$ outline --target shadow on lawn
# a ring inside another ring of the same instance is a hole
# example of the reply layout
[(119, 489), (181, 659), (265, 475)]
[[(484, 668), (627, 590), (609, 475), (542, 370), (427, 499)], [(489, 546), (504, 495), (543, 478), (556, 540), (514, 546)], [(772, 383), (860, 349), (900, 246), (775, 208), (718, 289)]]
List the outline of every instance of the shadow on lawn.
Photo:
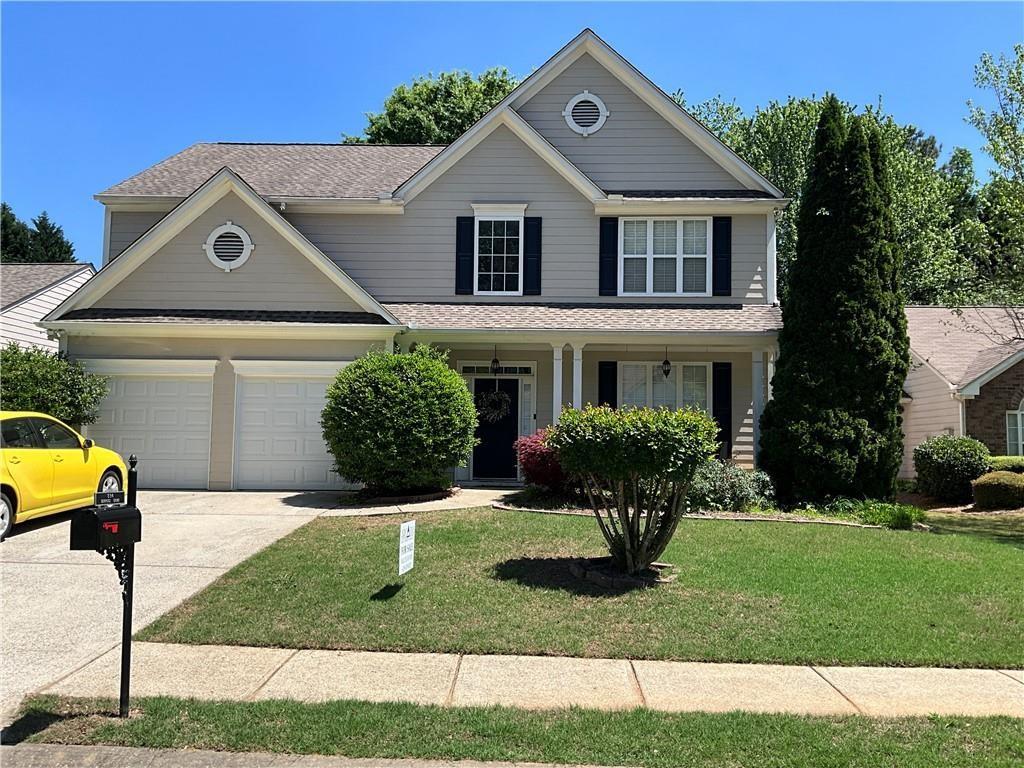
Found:
[(598, 597), (611, 597), (620, 596), (644, 588), (641, 584), (606, 587), (576, 577), (570, 571), (570, 563), (579, 558), (569, 557), (528, 558), (524, 557), (506, 560), (495, 565), (492, 570), (493, 578), (504, 581), (513, 581), (530, 588), (559, 589), (576, 595)]
[(988, 513), (974, 512), (970, 513), (960, 512), (928, 512), (924, 522), (937, 534), (960, 534), (989, 540), (997, 543), (1006, 544), (1024, 550), (1024, 513), (1018, 512)]
[(77, 715), (60, 714), (38, 709), (29, 709), (8, 726), (0, 732), (0, 744), (7, 746), (19, 744), (37, 734), (47, 730), (56, 723), (76, 719)]

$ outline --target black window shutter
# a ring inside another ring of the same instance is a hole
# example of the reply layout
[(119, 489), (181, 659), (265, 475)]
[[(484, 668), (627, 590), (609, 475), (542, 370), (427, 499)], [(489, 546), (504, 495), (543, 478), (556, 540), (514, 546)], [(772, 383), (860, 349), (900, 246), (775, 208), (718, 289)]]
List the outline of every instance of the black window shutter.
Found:
[(618, 270), (618, 219), (614, 217), (601, 217), (599, 235), (599, 296), (617, 296)]
[(713, 296), (730, 296), (732, 291), (731, 278), (731, 265), (732, 217), (713, 217), (712, 292)]
[(598, 397), (599, 405), (606, 405), (613, 408), (617, 407), (617, 361), (598, 361)]
[(456, 271), (455, 294), (474, 294), (473, 288), (475, 277), (473, 273), (474, 269), (474, 216), (459, 216), (456, 221)]
[(729, 458), (733, 452), (731, 443), (733, 431), (732, 418), (732, 362), (713, 362), (712, 367), (712, 415), (719, 427), (718, 441), (722, 444), (720, 455)]
[(523, 291), (524, 295), (541, 295), (541, 269), (542, 217), (524, 217), (524, 237), (523, 246), (524, 266)]

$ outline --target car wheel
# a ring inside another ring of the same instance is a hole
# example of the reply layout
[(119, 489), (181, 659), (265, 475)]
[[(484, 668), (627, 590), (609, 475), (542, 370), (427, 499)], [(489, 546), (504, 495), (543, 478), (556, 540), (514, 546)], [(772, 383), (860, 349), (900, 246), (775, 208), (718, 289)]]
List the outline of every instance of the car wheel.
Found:
[(106, 470), (99, 481), (98, 491), (103, 492), (115, 492), (121, 490), (121, 481), (118, 473), (113, 470)]
[(0, 492), (0, 541), (6, 538), (13, 525), (14, 519), (14, 505), (7, 493)]

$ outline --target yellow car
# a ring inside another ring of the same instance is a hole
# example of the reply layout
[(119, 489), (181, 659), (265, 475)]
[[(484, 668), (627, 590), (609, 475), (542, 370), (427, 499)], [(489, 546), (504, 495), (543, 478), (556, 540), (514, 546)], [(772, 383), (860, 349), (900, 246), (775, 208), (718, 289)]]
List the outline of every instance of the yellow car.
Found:
[(6, 537), (14, 523), (91, 505), (96, 491), (117, 491), (122, 489), (127, 472), (124, 462), (116, 452), (98, 446), (60, 421), (41, 413), (0, 411), (0, 540)]

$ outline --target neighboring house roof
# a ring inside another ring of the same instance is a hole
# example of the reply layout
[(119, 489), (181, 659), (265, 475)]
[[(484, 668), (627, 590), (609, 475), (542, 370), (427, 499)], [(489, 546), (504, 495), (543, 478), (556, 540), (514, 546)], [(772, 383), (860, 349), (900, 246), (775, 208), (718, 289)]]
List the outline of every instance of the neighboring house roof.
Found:
[(906, 311), (911, 348), (915, 355), (926, 363), (953, 388), (963, 394), (975, 394), (982, 385), (1024, 357), (1024, 341), (1021, 320), (1024, 316), (1024, 307), (966, 307), (957, 312), (947, 307), (929, 306), (907, 306)]
[(760, 334), (777, 332), (782, 324), (780, 308), (768, 305), (693, 305), (689, 306), (641, 304), (551, 303), (507, 304), (503, 303), (385, 303), (386, 307), (404, 324), (414, 329), (459, 330), (566, 330), (599, 332), (638, 331), (680, 333), (715, 333)]
[(4, 310), (46, 290), (83, 271), (94, 271), (91, 264), (71, 263), (2, 263), (0, 267), (0, 305)]
[(228, 166), (242, 176), (260, 196), (338, 199), (373, 199), (383, 192), (391, 192), (439, 153), (445, 147), (437, 145), (281, 144), (239, 143), (198, 143), (103, 191), (99, 196), (132, 196), (187, 197), (221, 168)]
[(139, 309), (124, 308), (90, 308), (68, 311), (60, 319), (64, 321), (122, 322), (143, 323), (188, 323), (272, 324), (276, 323), (309, 324), (388, 325), (388, 321), (379, 314), (365, 312), (284, 310)]

